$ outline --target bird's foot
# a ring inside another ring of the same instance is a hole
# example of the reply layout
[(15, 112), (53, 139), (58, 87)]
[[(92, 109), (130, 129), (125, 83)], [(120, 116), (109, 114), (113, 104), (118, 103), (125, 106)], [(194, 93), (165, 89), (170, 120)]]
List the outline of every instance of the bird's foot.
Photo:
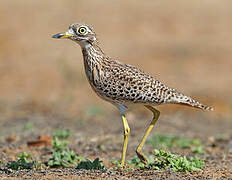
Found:
[(136, 151), (136, 153), (140, 160), (143, 164), (147, 165), (148, 163), (147, 159), (143, 153), (141, 152)]

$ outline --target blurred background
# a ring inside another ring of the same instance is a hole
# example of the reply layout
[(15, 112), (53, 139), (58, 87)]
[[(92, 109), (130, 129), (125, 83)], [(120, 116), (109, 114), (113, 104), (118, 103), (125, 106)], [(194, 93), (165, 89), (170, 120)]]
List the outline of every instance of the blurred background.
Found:
[[(73, 0), (66, 1), (62, 0), (48, 1), (11, 0), (1, 2), (0, 11), (0, 114), (1, 135), (14, 134), (30, 122), (40, 132), (32, 131), (36, 134), (46, 131), (51, 127), (64, 127), (89, 131), (96, 133), (108, 133), (112, 131), (118, 134), (122, 131), (120, 116), (116, 108), (97, 97), (90, 87), (85, 76), (81, 48), (76, 44), (67, 40), (58, 40), (50, 38), (54, 34), (66, 31), (71, 23), (78, 22), (83, 22), (94, 27), (99, 39), (100, 45), (106, 54), (123, 62), (137, 66), (168, 85), (198, 100), (203, 103), (214, 107), (215, 112), (206, 112), (176, 105), (167, 105), (158, 107), (162, 116), (159, 127), (160, 131), (169, 129), (176, 132), (183, 132), (177, 127), (183, 127), (186, 132), (190, 128), (195, 128), (195, 133), (200, 132), (204, 135), (209, 134), (231, 133), (232, 123), (232, 78), (231, 74), (232, 66), (232, 2), (228, 0), (223, 2), (215, 0), (205, 1), (174, 1), (169, 0), (159, 1), (121, 1), (111, 0), (107, 1)], [(142, 107), (138, 107), (134, 112), (127, 115), (132, 128), (143, 131), (145, 127), (149, 122), (150, 113)]]

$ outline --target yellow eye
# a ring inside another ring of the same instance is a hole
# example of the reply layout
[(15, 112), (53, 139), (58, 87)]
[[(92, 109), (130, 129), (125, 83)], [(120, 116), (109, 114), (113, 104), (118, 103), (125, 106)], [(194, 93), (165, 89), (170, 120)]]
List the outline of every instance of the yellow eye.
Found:
[(87, 29), (85, 27), (81, 27), (78, 29), (78, 33), (83, 35), (87, 34)]

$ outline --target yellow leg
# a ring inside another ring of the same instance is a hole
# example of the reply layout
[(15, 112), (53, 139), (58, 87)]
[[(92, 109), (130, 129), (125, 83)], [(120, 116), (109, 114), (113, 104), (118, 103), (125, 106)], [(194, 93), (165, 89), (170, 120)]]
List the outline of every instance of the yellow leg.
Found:
[(136, 152), (140, 160), (145, 164), (147, 164), (147, 160), (144, 154), (141, 152), (145, 142), (152, 129), (157, 121), (159, 117), (160, 113), (160, 112), (151, 106), (147, 105), (145, 105), (145, 107), (152, 111), (154, 116), (153, 117), (153, 118), (148, 128), (145, 133), (145, 134), (142, 139), (141, 143), (139, 145), (136, 150)]
[(123, 149), (122, 153), (121, 166), (124, 166), (125, 164), (126, 153), (128, 141), (128, 137), (130, 133), (130, 129), (127, 121), (125, 115), (122, 115), (123, 124), (124, 128), (124, 140)]

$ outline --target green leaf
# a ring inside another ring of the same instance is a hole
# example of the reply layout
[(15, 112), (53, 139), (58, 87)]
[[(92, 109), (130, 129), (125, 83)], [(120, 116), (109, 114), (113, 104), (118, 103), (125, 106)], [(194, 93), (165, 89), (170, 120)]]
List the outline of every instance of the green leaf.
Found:
[(57, 166), (66, 167), (71, 167), (76, 166), (78, 162), (80, 162), (81, 157), (76, 155), (74, 152), (67, 147), (67, 143), (66, 141), (62, 141), (55, 137), (52, 143), (53, 150), (52, 151), (52, 156), (49, 160), (48, 162), (48, 166), (53, 167)]
[(173, 171), (180, 171), (185, 172), (192, 171), (196, 171), (200, 169), (204, 166), (204, 161), (196, 157), (190, 157), (188, 160), (185, 155), (182, 157), (178, 155), (176, 155), (162, 149), (163, 150), (159, 150), (155, 149), (154, 152), (155, 157), (154, 158), (154, 162), (149, 164), (146, 168), (147, 169), (151, 169), (158, 170), (162, 169), (164, 170), (169, 169)]
[(96, 159), (92, 161), (88, 159), (84, 161), (81, 161), (76, 168), (79, 169), (84, 169), (89, 170), (93, 169), (97, 170), (101, 170), (105, 169), (104, 165), (102, 163), (99, 158), (96, 158)]
[(7, 163), (6, 167), (12, 169), (12, 170), (27, 169), (32, 169), (34, 165), (34, 162), (30, 162), (28, 159), (30, 156), (31, 155), (25, 152), (23, 152), (18, 155), (18, 160), (16, 161), (11, 161)]

